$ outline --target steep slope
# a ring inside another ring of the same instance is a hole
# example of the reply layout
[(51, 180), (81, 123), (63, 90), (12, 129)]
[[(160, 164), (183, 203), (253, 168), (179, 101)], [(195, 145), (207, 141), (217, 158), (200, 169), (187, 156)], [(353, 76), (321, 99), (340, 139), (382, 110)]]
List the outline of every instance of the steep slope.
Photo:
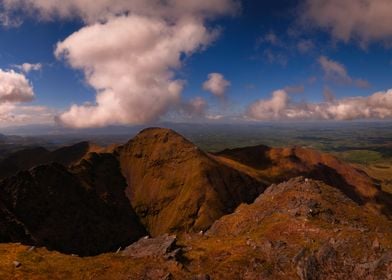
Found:
[(210, 275), (212, 279), (390, 279), (392, 275), (392, 223), (384, 217), (373, 213), (355, 203), (338, 190), (321, 182), (299, 177), (280, 184), (270, 186), (252, 205), (241, 205), (233, 214), (225, 216), (216, 222), (205, 235), (186, 244), (192, 248), (185, 256), (190, 265), (187, 269)]
[(194, 231), (205, 230), (217, 219), (224, 215), (233, 211), (242, 202), (251, 203), (264, 189), (264, 185), (247, 175), (220, 163), (180, 135), (169, 129), (152, 128), (143, 131), (125, 145), (117, 150), (119, 157), (122, 171), (128, 183), (127, 194), (133, 207), (149, 231), (153, 236), (169, 232)]
[(124, 192), (126, 183), (120, 172), (117, 160), (110, 154), (92, 154), (69, 171), (60, 164), (43, 165), (28, 171), (24, 171), (4, 180), (0, 184), (0, 242), (21, 242), (45, 247), (67, 253), (74, 253), (82, 255), (92, 255), (116, 249), (120, 246), (125, 246), (146, 234), (137, 217), (130, 206)]
[[(118, 254), (109, 253), (87, 258), (82, 258), (50, 252), (41, 247), (30, 251), (28, 247), (12, 244), (0, 244), (0, 279), (133, 279), (137, 280), (176, 279), (186, 280), (205, 279), (285, 279), (317, 280), (342, 279), (392, 279), (392, 224), (385, 217), (377, 215), (358, 205), (338, 190), (321, 182), (303, 178), (296, 178), (282, 184), (270, 186), (255, 202), (249, 205), (241, 205), (234, 213), (221, 218), (204, 234), (187, 234), (178, 236), (169, 257), (160, 247), (172, 246), (173, 238), (166, 235), (152, 239), (143, 239), (133, 245), (133, 255), (126, 250)], [(17, 261), (20, 265), (17, 269), (12, 261)], [(179, 252), (177, 257), (173, 256), (175, 251)], [(142, 243), (147, 247), (143, 252)], [(163, 244), (169, 239), (170, 244)]]
[(225, 150), (216, 154), (216, 159), (224, 163), (268, 184), (282, 182), (294, 177), (303, 175), (315, 179), (320, 180), (343, 191), (346, 195), (355, 201), (360, 204), (366, 204), (377, 211), (392, 216), (392, 196), (382, 191), (375, 181), (364, 172), (347, 163), (341, 161), (331, 155), (308, 149), (298, 147), (286, 148), (271, 148), (264, 146), (254, 146), (256, 147), (241, 148), (229, 150)]
[(92, 145), (88, 142), (81, 142), (71, 146), (63, 147), (51, 152), (41, 147), (26, 149), (13, 153), (9, 155), (4, 159), (0, 161), (0, 179), (6, 178), (6, 177), (14, 175), (18, 172), (23, 170), (27, 170), (36, 166), (45, 164), (54, 163), (58, 163), (67, 166), (76, 163), (86, 155), (92, 148), (96, 149), (94, 145)]

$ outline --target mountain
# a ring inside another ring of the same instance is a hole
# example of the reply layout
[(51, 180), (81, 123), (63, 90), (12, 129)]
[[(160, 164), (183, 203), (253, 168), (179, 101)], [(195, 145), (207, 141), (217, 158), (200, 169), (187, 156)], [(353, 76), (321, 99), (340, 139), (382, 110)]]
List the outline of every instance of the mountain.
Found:
[(82, 255), (94, 255), (113, 250), (130, 243), (147, 234), (130, 205), (124, 194), (126, 183), (120, 172), (117, 160), (110, 154), (90, 154), (88, 158), (69, 169), (57, 163), (39, 166), (27, 171), (23, 171), (0, 182), (0, 242), (21, 242), (28, 244), (45, 247), (67, 253), (72, 253)]
[[(53, 151), (38, 148), (16, 152), (0, 162), (0, 233), (0, 242), (20, 242), (45, 247), (65, 253), (74, 253), (84, 256), (112, 251), (130, 244), (146, 234), (154, 238), (166, 234), (177, 235), (181, 246), (196, 248), (190, 253), (183, 252), (193, 265), (200, 262), (210, 254), (218, 259), (220, 254), (233, 254), (233, 250), (254, 235), (256, 240), (268, 238), (277, 242), (281, 239), (294, 248), (286, 256), (292, 256), (294, 249), (306, 246), (307, 257), (314, 253), (319, 242), (326, 243), (324, 237), (341, 238), (354, 234), (351, 228), (364, 229), (367, 240), (353, 239), (362, 248), (368, 248), (368, 240), (374, 239), (379, 231), (381, 238), (387, 240), (389, 232), (380, 230), (388, 227), (392, 204), (390, 195), (381, 191), (376, 182), (364, 172), (330, 155), (299, 147), (279, 148), (260, 146), (225, 150), (216, 154), (203, 151), (181, 135), (169, 129), (151, 128), (142, 131), (124, 145), (102, 148), (85, 142)], [(296, 235), (300, 228), (305, 236), (314, 231), (320, 233), (314, 246), (305, 242)], [(208, 264), (199, 263), (206, 273), (210, 274), (208, 265), (220, 267), (213, 258)], [(328, 223), (334, 228), (343, 228), (344, 236), (340, 236), (337, 232), (325, 231)], [(250, 253), (246, 251), (244, 256), (238, 255), (240, 262), (245, 262)], [(275, 195), (275, 189), (283, 189)], [(390, 249), (386, 240), (383, 245)], [(236, 260), (228, 258), (228, 263)]]
[(329, 154), (323, 153), (310, 149), (306, 149), (299, 147), (277, 148), (272, 148), (263, 145), (259, 146), (233, 149), (228, 149), (215, 154), (216, 159), (253, 177), (267, 184), (278, 183), (283, 182), (297, 176), (304, 176), (318, 180), (320, 180), (329, 185), (337, 188), (347, 195), (351, 199), (362, 205), (366, 205), (375, 211), (392, 217), (392, 197), (389, 193), (383, 192), (377, 182), (361, 170), (356, 168), (352, 165), (344, 162)]
[[(191, 243), (192, 251), (186, 254), (194, 268), (202, 267), (201, 273), (210, 275), (212, 279), (390, 279), (392, 264), (392, 222), (385, 217), (378, 215), (350, 199), (339, 190), (322, 182), (302, 177), (298, 177), (277, 185), (272, 185), (250, 205), (241, 205), (233, 214), (225, 216), (216, 222), (206, 234), (208, 236)], [(197, 252), (204, 251), (202, 256)]]
[(250, 203), (263, 191), (266, 186), (250, 176), (223, 164), (207, 153), (202, 151), (188, 140), (170, 129), (152, 128), (142, 131), (134, 138), (117, 150), (122, 171), (128, 183), (127, 195), (133, 207), (152, 236), (169, 232), (194, 231), (206, 230), (217, 219), (226, 214), (233, 212), (240, 203)]
[(390, 220), (356, 203), (339, 190), (322, 182), (302, 177), (297, 177), (283, 183), (269, 186), (252, 204), (242, 204), (231, 214), (218, 219), (205, 234), (191, 233), (175, 236), (162, 235), (156, 238), (144, 238), (118, 253), (110, 253), (88, 258), (81, 258), (48, 251), (44, 248), (31, 248), (15, 244), (0, 244), (0, 279), (14, 279), (16, 273), (20, 279), (149, 279), (179, 279), (183, 280), (206, 279), (296, 279), (305, 280), (316, 279), (320, 280), (339, 279), (390, 279), (392, 275), (392, 225)]
[(63, 147), (59, 149), (53, 151), (49, 151), (45, 148), (39, 147), (24, 149), (11, 154), (7, 156), (7, 157), (0, 161), (0, 179), (5, 178), (9, 176), (15, 175), (18, 171), (23, 170), (27, 170), (31, 168), (36, 166), (55, 162), (67, 166), (76, 163), (85, 155), (90, 151), (91, 144), (87, 142), (82, 142), (71, 146)]

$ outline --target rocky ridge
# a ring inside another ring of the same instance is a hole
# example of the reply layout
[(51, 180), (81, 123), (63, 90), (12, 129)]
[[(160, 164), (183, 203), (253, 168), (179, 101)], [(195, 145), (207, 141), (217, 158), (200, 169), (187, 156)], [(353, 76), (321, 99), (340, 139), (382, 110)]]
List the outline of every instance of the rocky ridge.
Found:
[(81, 258), (48, 251), (44, 248), (26, 247), (16, 244), (0, 244), (0, 251), (7, 263), (0, 262), (0, 279), (7, 279), (16, 271), (23, 278), (34, 278), (41, 271), (47, 271), (52, 277), (74, 279), (86, 278), (103, 279), (334, 279), (392, 279), (392, 226), (389, 214), (391, 209), (390, 196), (380, 190), (374, 180), (365, 173), (329, 155), (297, 147), (278, 149), (261, 146), (228, 150), (213, 154), (202, 151), (185, 138), (171, 130), (152, 128), (143, 131), (127, 143), (111, 151), (86, 149), (85, 153), (68, 154), (64, 164), (51, 162), (25, 170), (0, 182), (0, 242), (19, 242), (83, 256), (111, 252), (91, 258)]

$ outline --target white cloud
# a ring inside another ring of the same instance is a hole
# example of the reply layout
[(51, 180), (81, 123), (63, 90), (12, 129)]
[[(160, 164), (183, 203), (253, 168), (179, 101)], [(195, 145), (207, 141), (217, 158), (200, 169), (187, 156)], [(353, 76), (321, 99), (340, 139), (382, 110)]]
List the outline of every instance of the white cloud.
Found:
[(363, 79), (357, 79), (353, 81), (355, 86), (359, 88), (367, 88), (371, 87), (370, 83), (367, 80)]
[(180, 108), (180, 112), (184, 115), (190, 117), (204, 117), (206, 113), (207, 107), (208, 109), (208, 104), (204, 98), (200, 97), (195, 97), (188, 102), (184, 102)]
[(41, 20), (53, 20), (75, 18), (80, 18), (90, 25), (99, 21), (106, 21), (118, 15), (125, 15), (129, 14), (142, 15), (149, 17), (174, 20), (185, 17), (209, 18), (238, 13), (240, 6), (239, 2), (235, 0), (200, 0), (196, 1), (190, 0), (167, 0), (165, 1), (157, 0), (63, 0), (2, 0), (3, 8), (10, 13), (14, 11), (22, 11), (27, 14), (36, 19), (37, 17)]
[(182, 57), (190, 55), (207, 47), (218, 35), (218, 29), (211, 29), (206, 26), (206, 20), (214, 17), (235, 13), (239, 6), (234, 0), (198, 1), (170, 0), (166, 1), (148, 0), (74, 0), (64, 1), (42, 0), (4, 0), (5, 5), (8, 10), (23, 9), (26, 13), (37, 14), (41, 20), (53, 20), (61, 18), (81, 17), (87, 25), (57, 45), (55, 53), (58, 58), (63, 58), (73, 67), (84, 71), (87, 83), (96, 90), (96, 102), (91, 105), (74, 105), (66, 112), (58, 117), (59, 121), (65, 125), (78, 128), (106, 126), (112, 124), (138, 124), (151, 122), (161, 118), (172, 106), (177, 106), (180, 102), (184, 81), (176, 79), (175, 73), (182, 65)]
[(37, 71), (41, 70), (43, 66), (42, 65), (41, 63), (37, 63), (33, 64), (29, 63), (24, 63), (20, 65), (14, 65), (15, 68), (21, 71), (22, 71), (27, 74), (28, 73), (32, 71)]
[(248, 110), (248, 115), (253, 119), (261, 120), (265, 120), (280, 119), (284, 110), (286, 109), (288, 102), (289, 97), (286, 91), (282, 90), (277, 90), (272, 93), (272, 98), (265, 100), (259, 100), (252, 104), (250, 106)]
[(331, 60), (325, 56), (321, 56), (318, 61), (323, 69), (325, 74), (325, 78), (331, 80), (343, 82), (347, 83), (351, 82), (351, 78), (350, 78), (344, 65), (336, 61)]
[(306, 0), (302, 13), (304, 21), (310, 26), (316, 26), (328, 30), (334, 38), (346, 42), (353, 40), (357, 40), (362, 46), (366, 46), (369, 42), (383, 42), (388, 44), (392, 43), (392, 19), (391, 15), (392, 7), (392, 1), (388, 0)]
[(23, 103), (31, 102), (35, 97), (32, 85), (25, 76), (12, 70), (6, 71), (0, 69), (0, 126), (20, 125), (42, 123), (49, 123), (53, 122), (55, 111), (43, 106), (25, 105)]
[(221, 114), (208, 114), (210, 115), (206, 115), (206, 119), (210, 120), (211, 121), (217, 121), (221, 120), (225, 118), (225, 116)]
[(54, 110), (47, 107), (41, 106), (31, 106), (21, 105), (9, 103), (0, 104), (0, 127), (4, 127), (18, 125), (38, 124), (53, 123), (54, 116), (57, 112)]
[(334, 61), (324, 56), (320, 56), (322, 57), (319, 57), (318, 61), (324, 72), (325, 76), (326, 79), (337, 83), (348, 84), (352, 84), (360, 88), (365, 88), (370, 87), (370, 85), (368, 81), (361, 79), (354, 79), (350, 77), (344, 65), (336, 61)]
[(12, 16), (5, 12), (0, 12), (0, 25), (6, 28), (12, 28), (19, 27), (23, 22), (18, 17)]
[(208, 45), (215, 38), (215, 32), (210, 32), (200, 23), (192, 19), (185, 19), (174, 26), (162, 20), (136, 16), (116, 17), (103, 25), (99, 23), (86, 27), (75, 33), (62, 42), (58, 44), (56, 51), (58, 57), (63, 56), (75, 68), (84, 69), (86, 76), (87, 82), (97, 90), (96, 105), (92, 106), (72, 106), (69, 111), (60, 116), (60, 120), (66, 125), (76, 127), (105, 126), (111, 124), (140, 124), (154, 121), (162, 115), (173, 105), (179, 102), (183, 86), (183, 81), (174, 79), (173, 69), (178, 69), (181, 65), (180, 57), (183, 53), (188, 55)]
[(203, 84), (203, 89), (209, 92), (218, 97), (224, 97), (227, 89), (231, 84), (230, 81), (226, 80), (222, 74), (218, 73), (212, 73), (208, 75), (208, 79)]
[(288, 93), (283, 90), (279, 90), (272, 93), (272, 97), (269, 99), (257, 101), (250, 105), (247, 112), (247, 117), (254, 120), (343, 120), (366, 119), (387, 119), (392, 118), (392, 89), (385, 92), (377, 92), (369, 96), (363, 97), (354, 97), (339, 99), (334, 98), (327, 93), (325, 102), (317, 103), (307, 103), (305, 102), (299, 103), (291, 101)]
[(13, 71), (5, 71), (0, 69), (0, 104), (8, 102), (10, 103), (27, 102), (32, 101), (34, 97), (33, 89), (30, 83), (24, 75)]

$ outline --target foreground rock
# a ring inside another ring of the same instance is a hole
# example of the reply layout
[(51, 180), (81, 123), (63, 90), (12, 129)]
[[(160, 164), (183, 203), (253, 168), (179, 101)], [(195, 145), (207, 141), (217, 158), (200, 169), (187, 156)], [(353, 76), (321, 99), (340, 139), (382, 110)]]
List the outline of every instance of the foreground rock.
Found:
[[(228, 215), (217, 221), (207, 233), (208, 239), (192, 246), (197, 249), (204, 248), (206, 256), (212, 256), (204, 263), (209, 263), (205, 272), (218, 279), (225, 274), (226, 279), (280, 279), (392, 279), (392, 223), (383, 216), (377, 215), (348, 198), (340, 191), (319, 181), (299, 177), (278, 185), (271, 185), (252, 205), (242, 205), (232, 215)], [(210, 244), (215, 242), (216, 246), (207, 247), (207, 242)], [(201, 264), (202, 260), (197, 258), (197, 263)], [(233, 244), (229, 247), (225, 244)]]
[(153, 238), (144, 237), (138, 241), (127, 247), (122, 253), (122, 255), (135, 258), (152, 257), (163, 257), (167, 259), (171, 258), (175, 258), (180, 249), (176, 247), (176, 236), (171, 236), (167, 234)]

